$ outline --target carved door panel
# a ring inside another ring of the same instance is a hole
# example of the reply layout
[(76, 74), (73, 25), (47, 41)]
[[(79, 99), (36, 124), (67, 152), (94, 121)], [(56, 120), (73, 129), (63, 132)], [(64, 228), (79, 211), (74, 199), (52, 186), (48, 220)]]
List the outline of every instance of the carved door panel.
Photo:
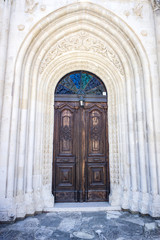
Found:
[(76, 123), (77, 119), (76, 108), (76, 104), (58, 103), (58, 101), (55, 105), (55, 116), (54, 139), (54, 163), (53, 170), (54, 168), (53, 179), (53, 190), (55, 198), (57, 202), (72, 202), (77, 201), (77, 192), (76, 179), (77, 175), (76, 173), (77, 149), (75, 144), (77, 132)]
[(55, 116), (54, 139), (54, 152), (53, 159), (54, 157), (53, 174), (53, 192), (56, 202), (94, 201), (104, 201), (108, 200), (109, 188), (108, 154), (107, 129), (107, 114), (106, 103), (85, 103), (85, 108), (79, 107), (79, 102), (55, 102)]
[(85, 114), (85, 143), (86, 147), (85, 154), (86, 152), (85, 163), (85, 174), (86, 178), (85, 185), (85, 197), (86, 201), (103, 201), (108, 200), (109, 190), (109, 175), (108, 146), (107, 136), (108, 131), (107, 126), (107, 108), (106, 103), (96, 104), (88, 103), (86, 107)]

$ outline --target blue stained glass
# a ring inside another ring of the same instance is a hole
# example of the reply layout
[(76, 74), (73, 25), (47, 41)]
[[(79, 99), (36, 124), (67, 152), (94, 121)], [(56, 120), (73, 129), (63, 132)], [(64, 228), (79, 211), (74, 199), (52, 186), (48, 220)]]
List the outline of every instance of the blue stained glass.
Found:
[(94, 77), (94, 79), (93, 77), (87, 86), (86, 85), (85, 91), (87, 91), (91, 89), (99, 86), (100, 84), (101, 86), (101, 82), (97, 79)]
[(81, 73), (74, 73), (76, 74), (71, 74), (70, 77), (73, 82), (78, 90), (79, 88), (80, 90), (81, 78)]
[(56, 89), (56, 94), (74, 94), (76, 93), (72, 91), (64, 86), (60, 84), (59, 84)]
[(77, 92), (78, 89), (77, 89), (75, 85), (71, 80), (68, 75), (66, 78), (62, 79), (61, 84), (66, 87), (73, 91), (73, 92)]
[(87, 94), (94, 95), (103, 95), (103, 92), (106, 92), (106, 90), (102, 82), (94, 75), (89, 73), (90, 72), (81, 71), (77, 72), (77, 70), (75, 73), (71, 73), (62, 78), (58, 85), (57, 86), (55, 93), (58, 94), (68, 94), (87, 95)]
[(103, 95), (103, 92), (106, 92), (105, 88), (101, 85), (97, 87), (88, 91), (87, 94), (90, 94), (93, 95), (91, 94), (96, 95)]
[(81, 84), (82, 89), (85, 89), (86, 86), (91, 79), (93, 77), (91, 75), (84, 73), (82, 73)]

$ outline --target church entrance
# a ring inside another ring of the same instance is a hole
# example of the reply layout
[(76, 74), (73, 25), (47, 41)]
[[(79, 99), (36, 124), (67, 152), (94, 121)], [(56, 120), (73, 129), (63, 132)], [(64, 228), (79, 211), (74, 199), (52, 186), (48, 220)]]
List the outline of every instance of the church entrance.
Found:
[(109, 155), (108, 136), (107, 113), (107, 93), (104, 85), (98, 77), (86, 71), (76, 71), (78, 72), (71, 73), (62, 78), (58, 84), (55, 91), (55, 113), (54, 136), (53, 168), (53, 192), (56, 202), (108, 201), (109, 191)]

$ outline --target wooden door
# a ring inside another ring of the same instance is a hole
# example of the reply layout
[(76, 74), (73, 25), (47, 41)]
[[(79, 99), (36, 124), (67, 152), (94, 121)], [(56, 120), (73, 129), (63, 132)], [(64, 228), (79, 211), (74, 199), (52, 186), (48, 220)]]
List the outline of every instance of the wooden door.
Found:
[(109, 169), (108, 148), (107, 111), (107, 103), (85, 103), (85, 107), (80, 107), (78, 102), (55, 102), (55, 114), (54, 137), (53, 171), (53, 192), (56, 202), (66, 202), (89, 201), (108, 201), (109, 189)]

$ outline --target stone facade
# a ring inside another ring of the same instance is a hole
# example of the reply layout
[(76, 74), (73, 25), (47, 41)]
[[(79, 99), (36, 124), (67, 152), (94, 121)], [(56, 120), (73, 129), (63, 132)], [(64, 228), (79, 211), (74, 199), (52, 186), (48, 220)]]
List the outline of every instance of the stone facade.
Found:
[(51, 211), (54, 206), (54, 197), (51, 192), (52, 180), (53, 125), (54, 121), (54, 90), (60, 78), (71, 71), (80, 70), (90, 71), (102, 79), (108, 91), (108, 111), (110, 174), (111, 191), (110, 196), (110, 205), (116, 206), (156, 217), (160, 216), (160, 106), (160, 27), (160, 4), (158, 0), (129, 0), (94, 0), (90, 1), (78, 0), (20, 0), (1, 0), (0, 5), (0, 105), (0, 181), (0, 221), (7, 221), (43, 210)]

